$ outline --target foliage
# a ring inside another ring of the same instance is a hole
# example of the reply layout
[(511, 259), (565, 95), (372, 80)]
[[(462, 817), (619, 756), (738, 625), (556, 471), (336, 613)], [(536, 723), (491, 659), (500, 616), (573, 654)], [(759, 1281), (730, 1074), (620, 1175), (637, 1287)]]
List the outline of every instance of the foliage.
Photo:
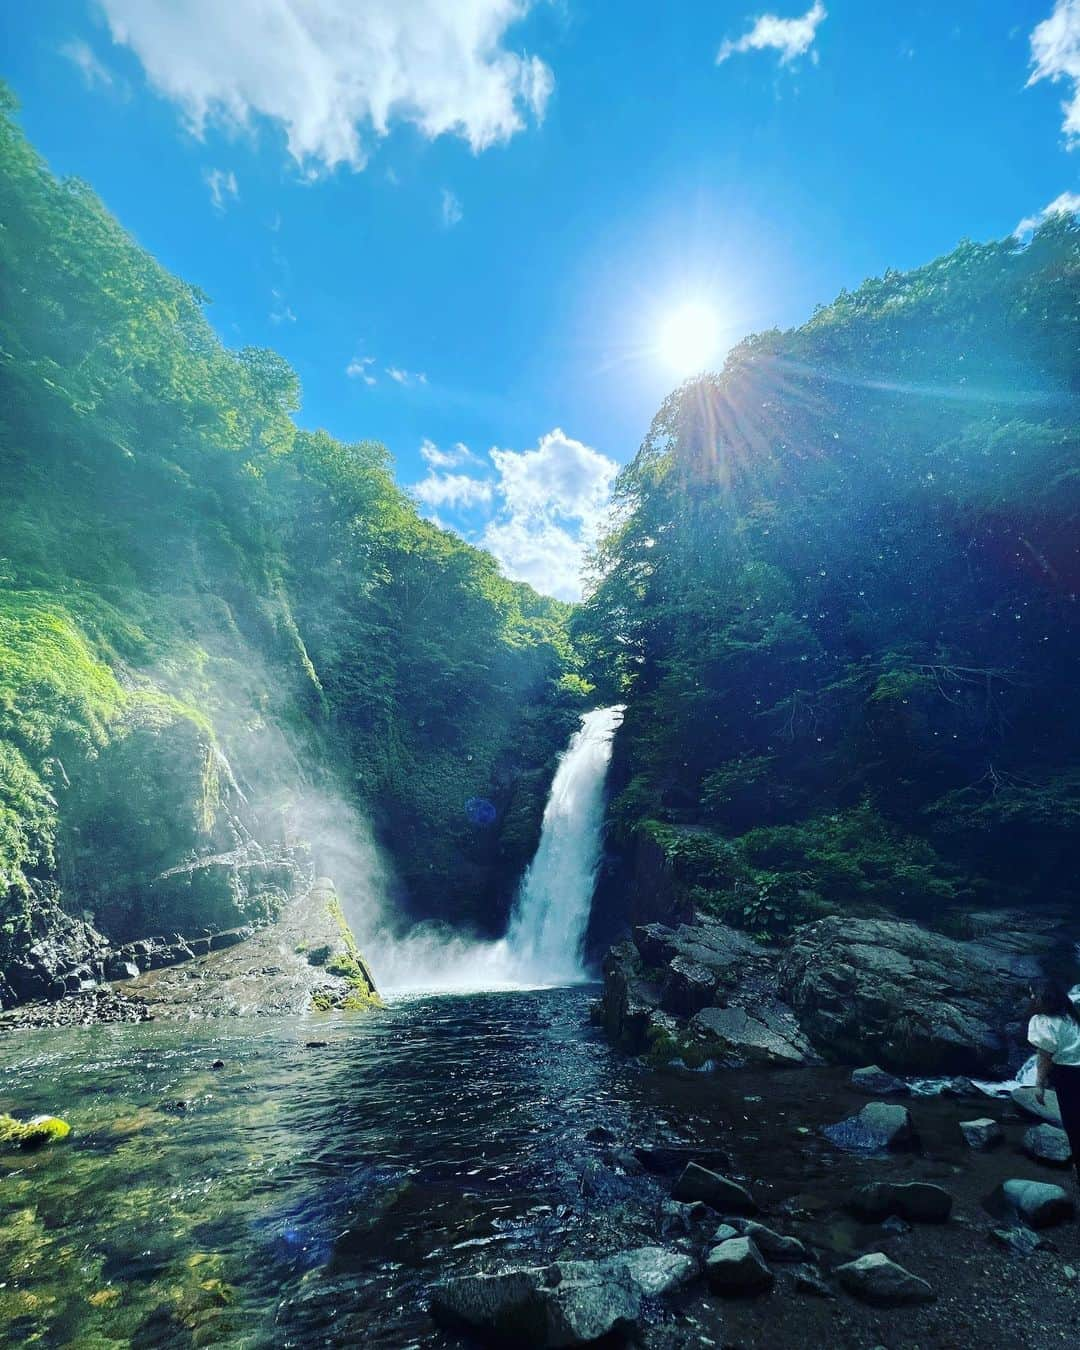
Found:
[[(202, 292), (169, 274), (129, 237), (83, 183), (55, 180), (16, 127), (7, 95), (0, 116), (0, 463), (6, 506), (0, 524), (0, 874), (25, 897), (30, 880), (53, 876), (59, 852), (80, 847), (73, 828), (88, 795), (116, 789), (137, 748), (136, 780), (176, 778), (179, 815), (199, 814), (199, 850), (230, 828), (218, 806), (225, 788), (268, 842), (293, 836), (306, 792), (361, 802), (391, 854), (402, 901), (415, 913), (496, 931), (537, 836), (544, 795), (557, 754), (590, 691), (568, 634), (570, 608), (503, 577), (491, 557), (420, 517), (412, 500), (395, 484), (388, 451), (373, 442), (346, 444), (293, 422), (301, 395), (295, 372), (273, 351), (226, 349), (207, 322)], [(181, 860), (158, 856), (177, 845), (160, 818), (141, 820), (133, 801), (110, 840), (118, 873)], [(166, 728), (178, 719), (198, 728), (199, 773), (190, 774)], [(95, 864), (66, 868), (69, 906), (108, 905), (108, 896), (78, 893)], [(497, 814), (489, 826), (469, 820), (465, 803), (489, 799)], [(137, 747), (129, 732), (138, 709), (160, 711), (157, 735), (142, 716)], [(110, 813), (104, 800), (94, 806), (102, 828)], [(215, 784), (224, 763), (234, 782)]]
[[(1080, 223), (1057, 216), (1024, 247), (1012, 238), (983, 245), (967, 243), (925, 267), (873, 280), (818, 311), (803, 328), (751, 337), (731, 352), (723, 372), (684, 384), (662, 405), (636, 457), (619, 476), (611, 528), (596, 550), (591, 590), (572, 624), (590, 679), (628, 703), (613, 761), (612, 835), (628, 861), (604, 883), (630, 895), (634, 838), (665, 839), (685, 899), (742, 916), (747, 925), (775, 931), (801, 906), (885, 907), (925, 917), (957, 904), (1072, 898), (1066, 858), (1075, 848), (1080, 711), (1072, 687), (1080, 646), (1075, 610), (1080, 589), (1080, 433), (1075, 412), (1080, 380)], [(733, 881), (709, 880), (706, 858), (726, 843), (736, 861)]]

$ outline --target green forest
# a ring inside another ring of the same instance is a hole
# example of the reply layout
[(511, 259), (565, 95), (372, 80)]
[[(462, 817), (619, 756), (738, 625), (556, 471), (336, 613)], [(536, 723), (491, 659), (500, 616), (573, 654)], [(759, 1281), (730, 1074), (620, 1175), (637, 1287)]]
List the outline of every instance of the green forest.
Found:
[[(59, 899), (70, 914), (89, 912), (108, 937), (119, 940), (176, 924), (264, 917), (281, 900), (281, 887), (180, 892), (159, 879), (187, 857), (231, 850), (250, 837), (267, 847), (304, 841), (306, 797), (359, 804), (391, 858), (395, 898), (406, 916), (447, 919), (468, 930), (498, 931), (535, 840), (554, 761), (588, 692), (567, 631), (571, 608), (502, 577), (491, 557), (421, 518), (378, 443), (345, 444), (297, 425), (300, 387), (292, 369), (270, 350), (226, 350), (206, 321), (207, 296), (166, 272), (119, 225), (84, 183), (54, 178), (16, 125), (13, 100), (5, 93), (0, 136), (0, 472), (5, 486), (0, 539), (0, 883), (6, 959), (43, 931), (41, 917)], [(472, 799), (495, 806), (494, 820), (467, 811)]]
[(595, 560), (595, 587), (571, 625), (603, 689), (629, 704), (614, 756), (608, 865), (593, 918), (596, 942), (610, 941), (626, 921), (702, 911), (769, 937), (827, 913), (894, 914), (964, 930), (965, 915), (983, 906), (1075, 900), (1080, 818), (1077, 591), (1080, 586), (1080, 225), (1059, 214), (1022, 246), (1014, 237), (984, 245), (968, 242), (924, 268), (867, 281), (791, 332), (764, 332), (733, 349), (722, 373), (691, 382), (670, 396), (617, 485), (615, 521)]

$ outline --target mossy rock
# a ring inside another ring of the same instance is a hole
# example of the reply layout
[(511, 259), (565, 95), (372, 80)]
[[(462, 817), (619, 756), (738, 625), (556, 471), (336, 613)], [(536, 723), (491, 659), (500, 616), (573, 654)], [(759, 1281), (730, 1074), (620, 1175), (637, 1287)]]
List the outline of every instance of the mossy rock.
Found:
[(71, 1127), (67, 1122), (55, 1116), (41, 1115), (34, 1117), (29, 1122), (21, 1122), (6, 1114), (0, 1114), (0, 1148), (15, 1146), (26, 1150), (35, 1149), (65, 1139), (71, 1132)]

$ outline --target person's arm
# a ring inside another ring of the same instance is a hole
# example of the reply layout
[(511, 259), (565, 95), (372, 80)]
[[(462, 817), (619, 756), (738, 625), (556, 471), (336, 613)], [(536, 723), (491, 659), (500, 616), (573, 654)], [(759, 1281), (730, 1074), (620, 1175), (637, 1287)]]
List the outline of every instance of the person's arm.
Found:
[(1045, 1092), (1049, 1081), (1052, 1062), (1052, 1054), (1048, 1051), (1039, 1048), (1037, 1052), (1035, 1095), (1036, 1100), (1040, 1105), (1045, 1103)]

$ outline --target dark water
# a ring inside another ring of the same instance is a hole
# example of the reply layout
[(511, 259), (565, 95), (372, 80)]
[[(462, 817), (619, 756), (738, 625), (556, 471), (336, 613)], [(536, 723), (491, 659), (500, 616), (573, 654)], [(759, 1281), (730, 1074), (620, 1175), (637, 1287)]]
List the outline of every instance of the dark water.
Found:
[[(597, 1122), (639, 1136), (651, 1109), (635, 1097), (647, 1076), (615, 1055), (587, 1023), (588, 991), (577, 989), (422, 999), (398, 1004), (375, 1015), (317, 1019), (103, 1027), (14, 1034), (0, 1045), (0, 1110), (60, 1113), (74, 1126), (72, 1141), (33, 1155), (6, 1155), (0, 1185), (0, 1340), (45, 1345), (175, 1345), (438, 1344), (426, 1314), (427, 1288), (441, 1272), (476, 1261), (480, 1249), (542, 1257), (589, 1239), (590, 1209), (581, 1177), (592, 1166), (583, 1134)], [(603, 1185), (618, 1192), (619, 1175), (608, 1168)], [(666, 1130), (659, 1117), (647, 1129)]]

